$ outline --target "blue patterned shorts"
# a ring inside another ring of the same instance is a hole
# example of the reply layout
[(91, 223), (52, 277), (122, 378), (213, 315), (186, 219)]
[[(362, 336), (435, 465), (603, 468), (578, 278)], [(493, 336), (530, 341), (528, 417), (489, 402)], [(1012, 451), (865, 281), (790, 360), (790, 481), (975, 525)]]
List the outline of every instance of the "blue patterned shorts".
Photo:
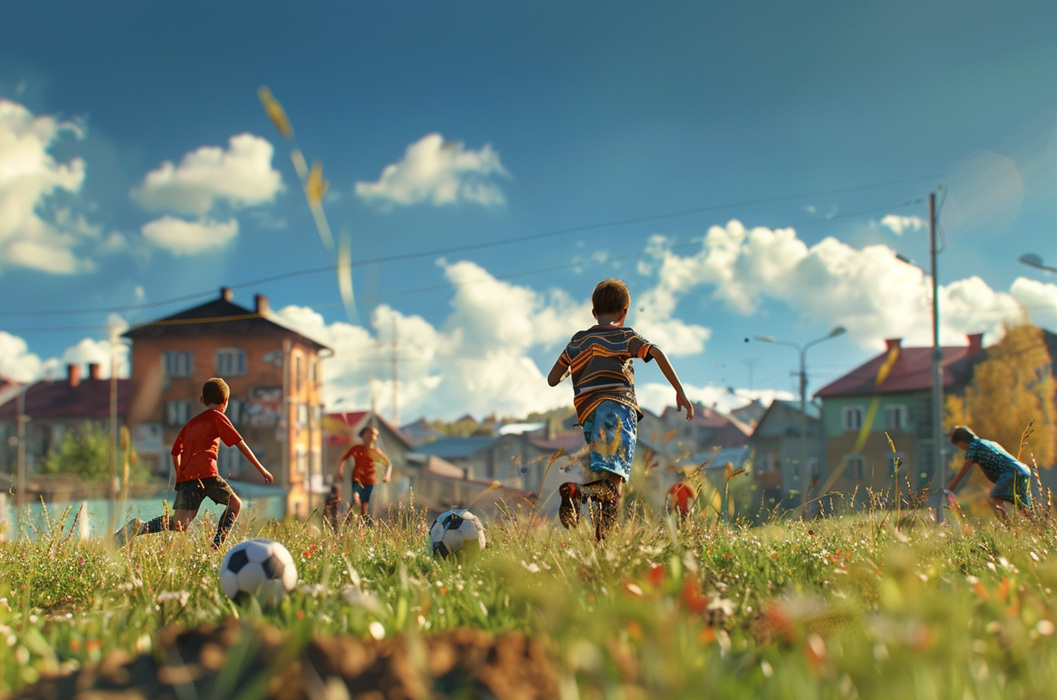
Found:
[(1030, 488), (1030, 476), (1024, 474), (1018, 470), (1010, 470), (999, 478), (990, 494), (992, 498), (1018, 504), (1023, 507), (1030, 507), (1031, 503)]
[(635, 408), (613, 401), (606, 400), (598, 405), (582, 423), (585, 439), (591, 447), (589, 467), (593, 472), (609, 472), (617, 474), (625, 481), (629, 479), (636, 444), (638, 412)]

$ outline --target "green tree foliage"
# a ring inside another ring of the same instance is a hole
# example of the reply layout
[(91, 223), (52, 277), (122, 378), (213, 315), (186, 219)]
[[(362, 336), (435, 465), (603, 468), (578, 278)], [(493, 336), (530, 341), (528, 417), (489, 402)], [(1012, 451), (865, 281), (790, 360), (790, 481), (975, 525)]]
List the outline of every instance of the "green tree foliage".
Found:
[(987, 350), (987, 358), (975, 368), (973, 380), (964, 397), (950, 397), (947, 403), (948, 428), (959, 423), (966, 424), (981, 437), (997, 441), (1013, 454), (1017, 455), (1025, 428), (1034, 420), (1034, 430), (1024, 447), (1021, 460), (1029, 464), (1033, 455), (1040, 468), (1053, 466), (1057, 460), (1057, 417), (1055, 407), (1057, 388), (1053, 373), (1053, 363), (1044, 340), (1043, 331), (1036, 326), (1026, 324), (1008, 328), (1002, 341)]
[[(80, 427), (66, 431), (58, 445), (52, 447), (43, 460), (43, 472), (50, 474), (67, 474), (77, 476), (86, 481), (106, 481), (109, 477), (109, 432), (105, 424), (94, 422), (86, 422)], [(122, 460), (130, 460), (129, 469), (130, 481), (149, 477), (144, 466), (136, 460), (130, 448), (127, 445), (118, 457), (117, 474), (120, 478), (122, 470)]]

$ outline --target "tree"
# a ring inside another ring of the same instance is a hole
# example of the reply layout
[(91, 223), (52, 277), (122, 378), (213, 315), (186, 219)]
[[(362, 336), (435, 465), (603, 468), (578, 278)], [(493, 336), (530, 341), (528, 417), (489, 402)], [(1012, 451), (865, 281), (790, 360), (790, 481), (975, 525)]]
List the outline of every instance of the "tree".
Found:
[[(51, 474), (69, 474), (77, 476), (86, 481), (106, 481), (109, 477), (109, 431), (103, 423), (87, 422), (80, 427), (66, 431), (58, 445), (53, 447), (43, 459), (43, 472)], [(149, 477), (149, 474), (144, 466), (134, 458), (130, 448), (126, 448), (118, 458), (118, 472), (116, 476), (121, 477), (121, 464), (124, 459), (130, 460), (130, 481)]]
[(1030, 465), (1032, 455), (1040, 467), (1054, 466), (1057, 461), (1057, 414), (1055, 400), (1057, 389), (1053, 373), (1053, 362), (1045, 343), (1042, 328), (1026, 324), (1007, 328), (1001, 342), (987, 349), (987, 358), (975, 367), (973, 379), (963, 398), (952, 396), (947, 400), (947, 416), (948, 430), (956, 424), (966, 424), (981, 437), (996, 441), (1013, 454), (1017, 455), (1025, 428), (1034, 420), (1034, 430), (1024, 447), (1020, 460)]

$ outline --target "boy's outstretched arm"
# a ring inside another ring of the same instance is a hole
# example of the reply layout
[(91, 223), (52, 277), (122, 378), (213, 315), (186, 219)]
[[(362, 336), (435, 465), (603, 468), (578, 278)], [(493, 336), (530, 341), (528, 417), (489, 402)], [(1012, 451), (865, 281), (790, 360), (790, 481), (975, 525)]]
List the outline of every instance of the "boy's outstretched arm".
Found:
[(559, 384), (568, 374), (568, 366), (564, 361), (562, 357), (559, 357), (550, 371), (547, 379), (549, 386), (553, 387)]
[(970, 459), (966, 459), (958, 473), (952, 478), (947, 487), (947, 491), (953, 491), (973, 466), (974, 462)]
[(656, 361), (659, 368), (676, 392), (676, 402), (677, 410), (685, 408), (687, 412), (686, 420), (691, 420), (694, 415), (694, 409), (692, 404), (686, 397), (680, 381), (675, 371), (666, 356), (660, 348), (653, 346), (649, 351), (651, 357)]
[(273, 475), (260, 463), (244, 440), (239, 442), (236, 446), (239, 450), (257, 469), (262, 475), (266, 484), (269, 484), (273, 482)]

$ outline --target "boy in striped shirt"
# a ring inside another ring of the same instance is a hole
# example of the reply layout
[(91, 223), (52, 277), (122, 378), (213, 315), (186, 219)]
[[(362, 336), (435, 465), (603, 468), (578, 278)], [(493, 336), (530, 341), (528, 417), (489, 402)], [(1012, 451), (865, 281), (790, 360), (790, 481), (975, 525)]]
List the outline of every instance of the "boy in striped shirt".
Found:
[(654, 360), (676, 392), (676, 410), (687, 409), (687, 420), (692, 419), (694, 411), (671, 364), (661, 350), (624, 325), (630, 304), (630, 292), (620, 279), (607, 279), (597, 284), (592, 295), (593, 314), (597, 323), (589, 329), (576, 333), (549, 373), (548, 382), (553, 387), (571, 374), (574, 391), (574, 406), (590, 450), (589, 468), (601, 478), (584, 484), (564, 483), (559, 488), (561, 503), (558, 514), (563, 525), (569, 529), (579, 523), (582, 503), (593, 499), (598, 505), (598, 515), (595, 520), (596, 538), (602, 540), (615, 518), (623, 484), (630, 475), (637, 434), (637, 423), (642, 417), (635, 398), (632, 359)]

